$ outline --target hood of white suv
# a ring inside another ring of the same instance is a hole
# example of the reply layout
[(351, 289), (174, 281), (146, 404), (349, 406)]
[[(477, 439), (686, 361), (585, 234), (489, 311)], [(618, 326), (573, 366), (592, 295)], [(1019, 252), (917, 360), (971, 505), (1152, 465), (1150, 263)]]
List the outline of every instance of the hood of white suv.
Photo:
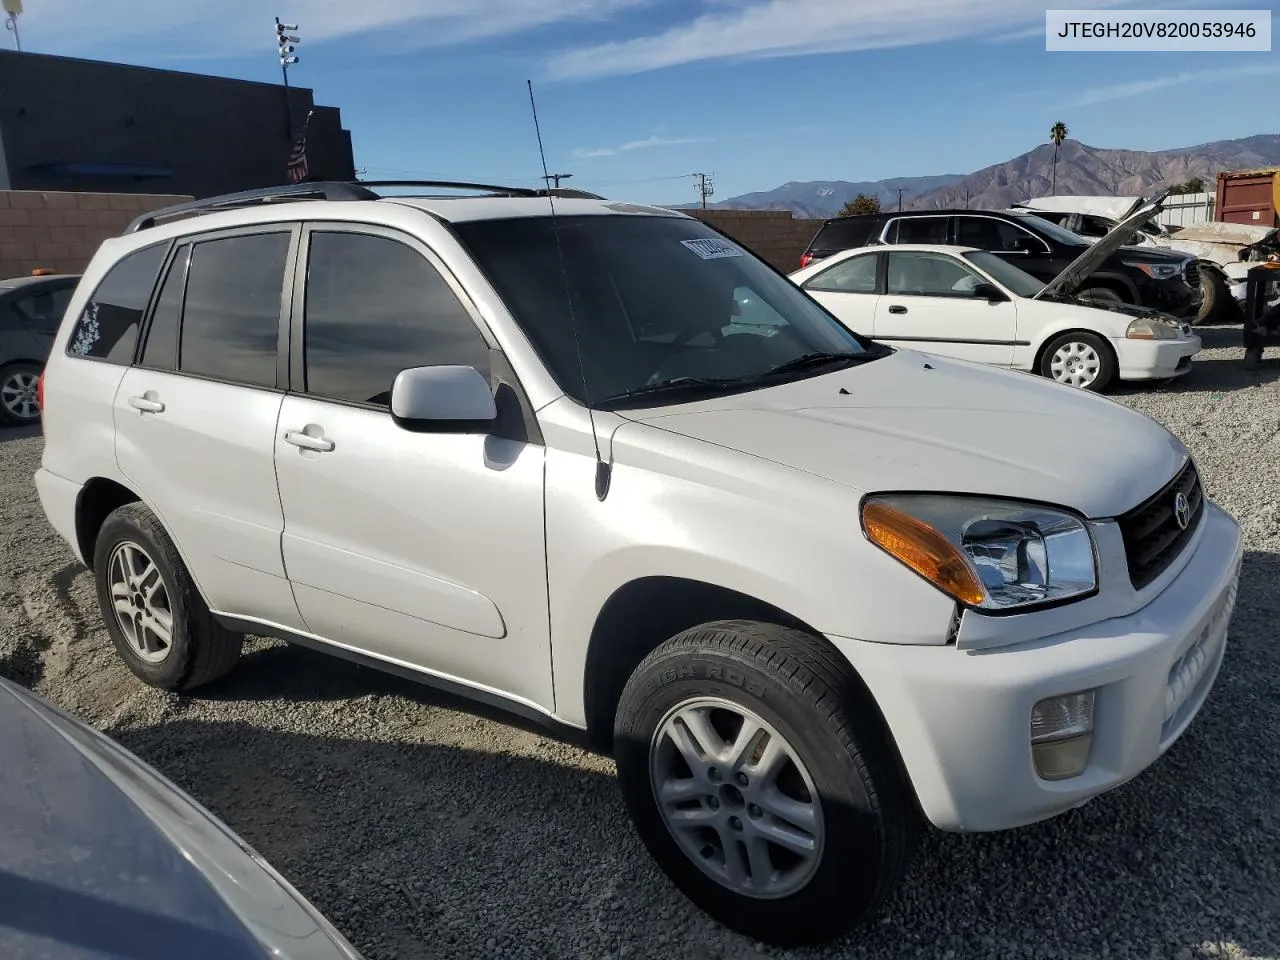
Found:
[(946, 491), (1033, 500), (1067, 507), (1093, 518), (1113, 517), (1137, 505), (1165, 484), (1187, 458), (1186, 449), (1172, 434), (1146, 417), (1097, 395), (1028, 375), (904, 351), (858, 367), (761, 390), (687, 404), (625, 413), (626, 418), (797, 469), (866, 492), (905, 491)]

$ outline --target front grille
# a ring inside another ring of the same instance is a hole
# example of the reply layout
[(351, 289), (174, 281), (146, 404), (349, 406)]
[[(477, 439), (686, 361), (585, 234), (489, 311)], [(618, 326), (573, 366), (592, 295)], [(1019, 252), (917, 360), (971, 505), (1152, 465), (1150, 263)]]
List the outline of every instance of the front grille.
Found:
[(1184, 268), (1183, 275), (1185, 282), (1194, 289), (1198, 289), (1200, 285), (1200, 273), (1198, 263), (1193, 260), (1188, 262)]
[[(1189, 460), (1175, 478), (1155, 495), (1134, 509), (1117, 518), (1126, 551), (1130, 579), (1135, 589), (1141, 589), (1153, 581), (1177, 558), (1196, 529), (1204, 510), (1204, 497), (1201, 483), (1193, 463)], [(1180, 493), (1187, 498), (1189, 518), (1184, 528), (1179, 522), (1174, 507)]]

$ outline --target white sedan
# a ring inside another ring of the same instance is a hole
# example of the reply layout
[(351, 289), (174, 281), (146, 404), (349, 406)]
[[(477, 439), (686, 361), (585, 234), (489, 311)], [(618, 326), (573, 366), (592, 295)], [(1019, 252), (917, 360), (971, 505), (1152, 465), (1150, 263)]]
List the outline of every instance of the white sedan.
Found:
[(1057, 282), (1046, 284), (993, 253), (965, 247), (928, 245), (894, 245), (852, 249), (829, 257), (791, 274), (790, 278), (851, 329), (882, 342), (945, 356), (1034, 372), (1066, 384), (1101, 392), (1114, 380), (1165, 380), (1186, 374), (1202, 343), (1189, 325), (1149, 309), (1127, 305), (1088, 305), (1063, 294)]

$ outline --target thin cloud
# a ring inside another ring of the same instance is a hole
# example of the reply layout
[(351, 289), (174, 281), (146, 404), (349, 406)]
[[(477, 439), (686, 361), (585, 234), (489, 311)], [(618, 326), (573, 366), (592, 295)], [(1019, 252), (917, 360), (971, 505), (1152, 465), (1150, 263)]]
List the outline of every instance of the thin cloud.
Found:
[[(258, 0), (129, 0), (127, 12), (119, 4), (97, 0), (42, 0), (29, 4), (21, 25), (26, 45), (36, 51), (64, 54), (117, 53), (121, 47), (160, 53), (175, 59), (245, 53), (274, 48), (273, 12)], [(363, 35), (380, 35), (399, 48), (423, 48), (513, 34), (543, 25), (577, 19), (603, 20), (652, 0), (648, 0), (459, 0), (290, 0), (285, 19), (300, 26), (300, 55), (315, 44)]]
[(1280, 63), (1254, 63), (1215, 70), (1187, 71), (1165, 76), (1094, 88), (1084, 90), (1079, 96), (1060, 105), (1066, 107), (1084, 107), (1147, 94), (1191, 83), (1213, 83), (1264, 75), (1280, 74)]
[[(550, 59), (548, 73), (558, 79), (574, 79), (638, 73), (698, 61), (776, 57), (910, 46), (960, 40), (977, 41), (1024, 31), (1029, 35), (1037, 22), (1043, 32), (1045, 10), (1060, 5), (1055, 3), (1029, 3), (1024, 0), (899, 0), (891, 5), (880, 0), (744, 0), (738, 3), (713, 4), (713, 11), (656, 34), (567, 50)], [(1124, 4), (1127, 0), (1073, 0), (1081, 8), (1102, 8)]]
[(655, 135), (645, 139), (629, 141), (615, 147), (587, 148), (578, 148), (573, 151), (573, 155), (579, 159), (589, 159), (613, 156), (641, 149), (705, 143), (711, 142), (710, 138), (665, 138)]

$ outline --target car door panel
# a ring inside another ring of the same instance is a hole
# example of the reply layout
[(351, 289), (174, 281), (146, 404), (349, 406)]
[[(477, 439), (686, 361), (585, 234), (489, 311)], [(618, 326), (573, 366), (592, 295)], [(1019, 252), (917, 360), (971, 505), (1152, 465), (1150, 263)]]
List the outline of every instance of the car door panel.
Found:
[(894, 345), (945, 356), (1003, 366), (1011, 365), (1016, 337), (1016, 310), (1012, 302), (993, 302), (967, 296), (953, 287), (982, 279), (946, 254), (914, 251), (891, 251), (889, 255), (886, 292), (877, 303), (875, 322), (875, 339)]
[[(294, 323), (298, 381), (306, 388), (285, 398), (275, 441), (276, 472), (285, 515), (282, 545), (285, 566), (308, 632), (320, 638), (373, 656), (467, 682), (552, 710), (543, 492), (545, 448), (537, 443), (476, 433), (410, 431), (396, 424), (388, 412), (389, 389), (398, 370), (438, 362), (487, 366), (489, 349), (454, 283), (422, 245), (386, 230), (322, 226), (311, 228), (301, 264)], [(298, 433), (321, 442), (298, 446)]]
[(286, 267), (294, 254), (296, 230), (212, 234), (179, 248), (166, 268), (150, 319), (138, 365), (127, 370), (114, 399), (117, 462), (123, 474), (166, 525), (210, 606), (219, 612), (300, 629), (303, 625), (286, 576), (280, 546), (284, 517), (275, 475), (275, 434), (284, 395), (275, 382)]

